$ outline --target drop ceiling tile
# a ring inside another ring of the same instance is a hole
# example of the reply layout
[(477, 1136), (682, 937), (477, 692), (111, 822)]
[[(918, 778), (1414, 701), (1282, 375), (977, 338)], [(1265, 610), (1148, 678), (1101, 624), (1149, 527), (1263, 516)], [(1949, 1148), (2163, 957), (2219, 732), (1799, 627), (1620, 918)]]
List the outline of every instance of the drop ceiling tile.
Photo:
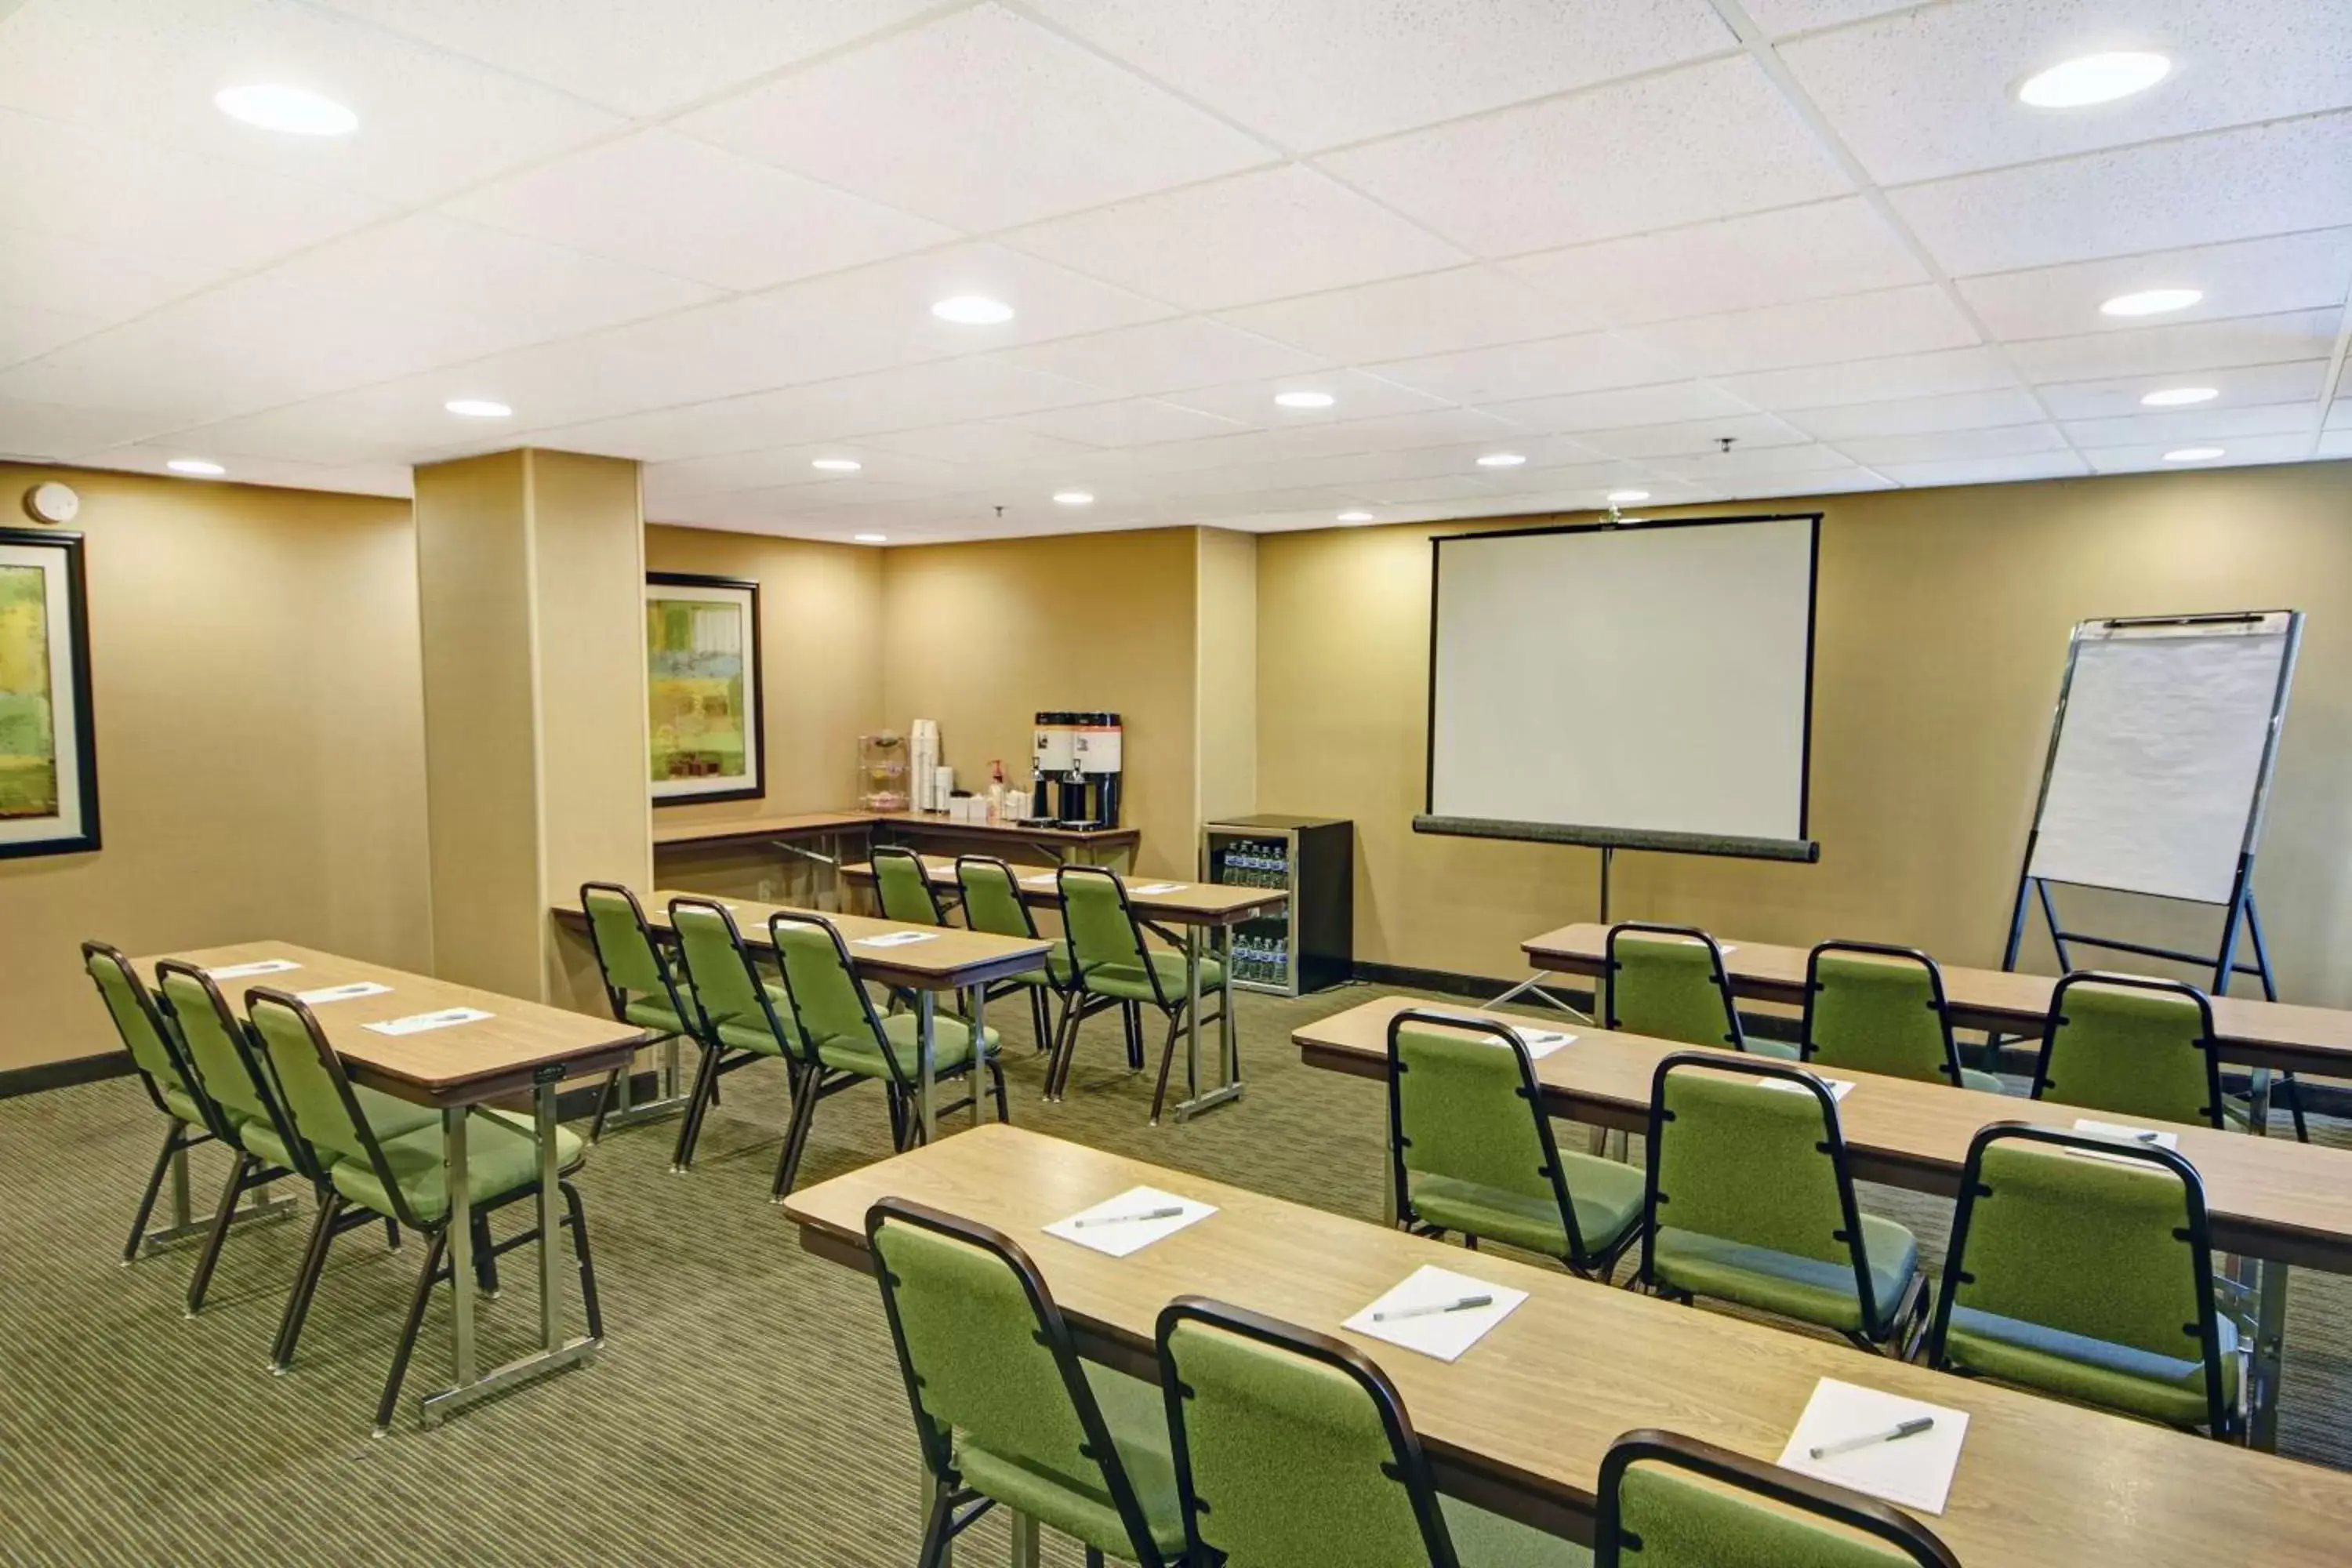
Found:
[(2093, 470), (2084, 458), (2067, 450), (2008, 457), (1969, 458), (1882, 466), (1875, 470), (1904, 488), (1927, 488), (2005, 483), (2085, 476)]
[[(1169, 395), (1169, 400), (1191, 408), (1257, 427), (1279, 430), (1335, 424), (1440, 409), (1445, 401), (1380, 375), (1351, 370), (1337, 370), (1234, 385), (1196, 388)], [(1276, 404), (1275, 397), (1285, 391), (1319, 391), (1336, 399), (1331, 406), (1322, 409), (1290, 409)]]
[(1445, 5), (1396, 5), (1367, 7), (1358, 0), (1311, 0), (1271, 6), (1257, 0), (1039, 0), (1034, 7), (1051, 20), (1294, 151), (1333, 146), (1486, 110), (1730, 49), (1737, 38), (1702, 0), (1486, 0), (1468, 17)]
[(1627, 337), (1604, 331), (1391, 363), (1376, 367), (1381, 377), (1444, 399), (1470, 405), (1483, 405), (1685, 380), (1678, 367)]
[(2241, 437), (2309, 434), (2320, 426), (2320, 411), (2315, 402), (2221, 408), (2207, 406), (2167, 411), (2148, 410), (2129, 416), (2068, 422), (2063, 428), (2075, 446), (2085, 448), (2163, 443), (2174, 447), (2223, 444)]
[(94, 409), (0, 399), (0, 456), (56, 461), (68, 460), (161, 432), (173, 422), (169, 416), (131, 411)]
[(701, 0), (683, 5), (646, 5), (641, 0), (323, 0), (322, 4), (367, 22), (557, 87), (638, 118), (668, 112), (799, 60), (835, 49), (935, 7), (935, 0)]
[(1495, 494), (1482, 480), (1465, 476), (1441, 476), (1412, 479), (1374, 481), (1345, 487), (1353, 498), (1380, 506), (1422, 504), (1468, 500), (1482, 498), (1492, 498)]
[[(1171, 317), (1176, 312), (1167, 305), (996, 244), (970, 243), (887, 260), (773, 289), (767, 297), (800, 310), (855, 322), (874, 331), (898, 334), (938, 355), (961, 354), (1099, 331)], [(965, 295), (986, 296), (1013, 308), (1013, 319), (993, 326), (963, 325), (941, 321), (930, 313), (935, 301)]]
[(1321, 174), (1300, 166), (1287, 165), (1204, 184), (1023, 229), (1006, 237), (1008, 243), (1082, 271), (1196, 310), (1213, 310), (1456, 265), (1466, 258), (1461, 252)]
[(168, 257), (124, 246), (91, 244), (61, 236), (0, 225), (0, 309), (39, 310), (94, 319), (99, 325), (111, 325), (220, 279), (228, 269), (215, 263)]
[(2339, 228), (1969, 279), (1958, 287), (1997, 338), (2021, 340), (2128, 328), (2145, 320), (2102, 315), (2098, 306), (2117, 296), (2158, 288), (2193, 287), (2205, 297), (2185, 310), (2167, 314), (2168, 322), (2245, 316), (2342, 304), (2352, 289), (2352, 228)]
[(1393, 279), (1245, 308), (1223, 315), (1224, 321), (1339, 361), (1358, 363), (1412, 357), (1562, 334), (1606, 324), (1592, 310), (1574, 308), (1495, 268), (1475, 266)]
[(1718, 488), (1729, 494), (1751, 480), (1778, 476), (1852, 468), (1852, 459), (1830, 447), (1811, 443), (1739, 450), (1731, 453), (1654, 459), (1649, 466), (1665, 476), (1696, 484)]
[(1556, 464), (1510, 470), (1487, 479), (1488, 487), (1499, 495), (1517, 497), (1574, 495), (1578, 505), (1591, 504), (1612, 489), (1650, 489), (1654, 469), (1646, 465), (1621, 459), (1606, 458), (1569, 464)]
[[(1965, 5), (1922, 5), (1905, 14), (1783, 46), (1780, 56), (1859, 159), (1882, 184), (1902, 184), (2335, 109), (2352, 104), (2352, 51), (2345, 47), (2345, 16), (2334, 5), (2296, 0), (1974, 0)], [(2151, 89), (2109, 105), (2076, 112), (2036, 110), (2015, 100), (2014, 86), (2031, 73), (2070, 58), (2108, 49), (2158, 49), (2176, 61), (2172, 75)]]
[(1774, 476), (1763, 476), (1741, 480), (1727, 499), (1746, 501), (1844, 494), (1896, 489), (1895, 482), (1875, 470), (1859, 466)]
[(596, 256), (732, 289), (751, 290), (948, 242), (953, 231), (688, 137), (653, 129), (581, 151), (466, 195), (446, 209), (495, 228), (568, 246)]
[(247, 484), (278, 488), (333, 489), (328, 481), (345, 470), (320, 464), (279, 459), (234, 458), (226, 463), (226, 475), (209, 479), (174, 475), (166, 467), (172, 459), (190, 454), (190, 448), (165, 440), (118, 447), (83, 456), (81, 465), (114, 471), (150, 474), (181, 485)]
[(2254, 406), (2317, 399), (2325, 386), (2328, 361), (2315, 359), (2296, 362), (2207, 370), (2167, 375), (2139, 375), (2092, 381), (2052, 383), (2037, 388), (2042, 399), (2060, 420), (2079, 420), (2137, 415), (2143, 411), (2142, 398), (2151, 392), (2184, 385), (2210, 387), (2217, 396), (2198, 407)]
[[(968, 478), (959, 467), (888, 452), (859, 441), (851, 440), (790, 447), (646, 466), (643, 479), (649, 504), (656, 495), (665, 501), (716, 493), (802, 486), (824, 486), (826, 496), (837, 501), (898, 497), (913, 492), (935, 494), (958, 487)], [(815, 460), (845, 458), (864, 464), (861, 471), (846, 476), (814, 468)]]
[[(133, 132), (155, 145), (404, 204), (417, 204), (617, 130), (624, 121), (577, 99), (291, 0), (72, 0), (71, 4), (35, 5), (12, 17), (7, 48), (0, 51), (0, 104), (59, 121)], [(257, 82), (290, 82), (321, 93), (354, 111), (359, 128), (343, 136), (282, 135), (233, 121), (214, 107), (215, 90)]]
[(1521, 257), (1502, 265), (1507, 270), (1591, 318), (1591, 325), (1618, 326), (1796, 302), (1925, 282), (1927, 273), (1889, 226), (1861, 197), (1845, 197)]
[(2016, 387), (2018, 381), (1997, 350), (1981, 346), (1724, 377), (1723, 389), (1758, 407), (1780, 413), (1863, 402)]
[(1618, 458), (1646, 458), (1713, 455), (1719, 451), (1722, 438), (1732, 438), (1736, 453), (1764, 447), (1799, 445), (1811, 438), (1790, 424), (1769, 415), (1747, 414), (1725, 417), (1586, 433), (1581, 439), (1596, 451)]
[(1530, 430), (1571, 434), (1738, 416), (1755, 412), (1748, 405), (1710, 383), (1696, 380), (1487, 405), (1485, 411)]
[(13, 365), (100, 331), (107, 323), (96, 318), (40, 309), (27, 309), (0, 301), (0, 366)]
[(1244, 424), (1165, 401), (1134, 398), (1012, 416), (1003, 423), (1045, 435), (1097, 447), (1122, 447), (1239, 432), (1249, 427)]
[(864, 437), (861, 443), (872, 448), (956, 465), (1003, 468), (1029, 463), (1053, 463), (1091, 453), (1084, 446), (997, 424), (972, 423), (890, 433)]
[(2314, 438), (2308, 432), (2288, 436), (2259, 436), (2228, 440), (2222, 458), (2190, 463), (2171, 463), (2165, 460), (2165, 452), (2179, 449), (2179, 443), (2168, 442), (2126, 447), (2105, 447), (2088, 449), (2084, 453), (2095, 470), (2101, 473), (2154, 472), (2186, 472), (2200, 469), (2306, 461), (2313, 453)]
[(1743, 56), (1618, 83), (1332, 154), (1318, 162), (1337, 175), (1482, 257), (1501, 257), (1848, 194), (1851, 186), (1753, 60)]
[(2333, 459), (2352, 458), (2352, 427), (2329, 429), (2322, 434), (2312, 453), (2314, 458)]
[(1129, 328), (1117, 329), (1006, 352), (1001, 357), (1022, 366), (1087, 382), (1122, 393), (1143, 395), (1176, 393), (1192, 388), (1301, 374), (1328, 368), (1326, 360), (1300, 350), (1200, 317), (1185, 316)]
[(2352, 181), (2314, 176), (2315, 172), (2352, 166), (2352, 113), (2252, 127), (1949, 179), (1889, 193), (1895, 208), (1949, 273), (1961, 276), (2223, 243), (2244, 238), (2352, 224)]
[(2191, 372), (2238, 365), (2273, 363), (2323, 357), (2334, 352), (2341, 310), (2332, 310), (2109, 331), (2091, 335), (2032, 341), (2014, 345), (2011, 352), (2021, 372), (2036, 383)]
[(7, 193), (7, 221), (20, 229), (160, 258), (175, 266), (206, 266), (220, 273), (253, 267), (390, 215), (396, 209), (372, 197), (331, 190), (215, 159), (193, 157), (172, 148), (0, 110), (0, 189)]
[(1272, 150), (1129, 71), (998, 5), (983, 4), (819, 62), (681, 119), (679, 130), (910, 212), (971, 230), (993, 230), (1194, 182), (1270, 161)]
[(1777, 37), (1820, 28), (1839, 26), (1916, 5), (1921, 0), (1748, 0), (1747, 8), (1751, 17), (1769, 34)]
[(1354, 452), (1402, 450), (1435, 447), (1488, 446), (1531, 439), (1537, 434), (1484, 411), (1447, 407), (1369, 418), (1286, 426), (1265, 432), (1255, 449), (1276, 459), (1328, 456)]
[(1706, 375), (1720, 375), (1969, 346), (1979, 341), (1977, 331), (1937, 285), (1921, 284), (1911, 288), (1696, 318), (1628, 330), (1623, 335), (1689, 371)]
[(1901, 398), (1819, 408), (1789, 416), (1789, 422), (1821, 440), (1836, 443), (1857, 437), (1906, 436), (2034, 424), (2045, 416), (2032, 395), (2022, 389), (2009, 388), (1929, 397)]
[(1856, 462), (1885, 471), (1892, 466), (2013, 458), (2063, 450), (2068, 443), (2056, 426), (2038, 422), (2007, 426), (1852, 437), (1835, 442), (1836, 448)]
[(2338, 397), (2331, 406), (2326, 427), (2331, 430), (2352, 429), (2352, 393)]

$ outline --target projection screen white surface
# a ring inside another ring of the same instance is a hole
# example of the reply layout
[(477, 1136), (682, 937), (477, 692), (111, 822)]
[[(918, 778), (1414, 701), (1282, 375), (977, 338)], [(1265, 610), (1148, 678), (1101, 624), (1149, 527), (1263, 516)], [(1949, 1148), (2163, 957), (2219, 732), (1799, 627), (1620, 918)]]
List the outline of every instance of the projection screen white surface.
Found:
[(1429, 811), (1435, 817), (1784, 841), (1803, 839), (1816, 518), (1805, 517), (1443, 538), (1436, 546)]

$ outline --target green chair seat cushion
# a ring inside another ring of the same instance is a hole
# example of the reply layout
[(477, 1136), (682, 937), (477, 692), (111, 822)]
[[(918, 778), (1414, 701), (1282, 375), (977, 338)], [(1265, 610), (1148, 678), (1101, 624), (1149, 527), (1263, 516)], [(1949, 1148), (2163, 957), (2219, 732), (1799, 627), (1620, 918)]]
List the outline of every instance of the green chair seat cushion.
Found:
[[(1086, 1363), (1084, 1372), (1157, 1545), (1164, 1554), (1180, 1558), (1186, 1543), (1164, 1401), (1159, 1387), (1095, 1363)], [(1123, 1521), (1108, 1494), (1015, 1458), (993, 1454), (959, 1436), (955, 1462), (966, 1483), (985, 1496), (1121, 1560), (1129, 1560), (1133, 1549)]]
[(1748, 1037), (1744, 1042), (1747, 1054), (1772, 1060), (1796, 1062), (1801, 1059), (1801, 1048), (1797, 1043)]
[[(1554, 1204), (1542, 1198), (1433, 1173), (1410, 1173), (1411, 1198), (1414, 1212), (1423, 1222), (1567, 1260), (1567, 1238)], [(1589, 1252), (1601, 1252), (1615, 1245), (1642, 1217), (1645, 1189), (1643, 1172), (1636, 1167), (1582, 1154), (1562, 1152), (1559, 1157), (1581, 1239)]]
[(1456, 1498), (1441, 1493), (1439, 1502), (1461, 1568), (1584, 1568), (1593, 1561), (1591, 1552), (1580, 1545), (1471, 1505)]
[[(2122, 1410), (2179, 1426), (2202, 1426), (2210, 1416), (2203, 1361), (2196, 1356), (2171, 1357), (2039, 1324), (1957, 1306), (1952, 1312), (1946, 1341), (1947, 1354), (1955, 1366), (2103, 1407)], [(2225, 1405), (2236, 1405), (2239, 1364), (2236, 1325), (2226, 1314), (2216, 1318)], [(2184, 1336), (2184, 1346), (2193, 1351), (2196, 1342)]]
[[(369, 1088), (354, 1085), (352, 1089), (362, 1113), (379, 1140), (394, 1138), (439, 1124), (440, 1113), (434, 1109), (395, 1098)], [(248, 1152), (270, 1164), (291, 1170), (299, 1168), (270, 1121), (241, 1117), (236, 1127), (237, 1141)]]
[[(1171, 1003), (1181, 1002), (1188, 991), (1185, 956), (1180, 952), (1153, 949), (1145, 953), (1151, 971), (1158, 974), (1159, 990), (1155, 993), (1152, 977), (1142, 966), (1132, 964), (1103, 964), (1089, 970), (1084, 977), (1085, 988), (1091, 993), (1125, 1001), (1155, 1002), (1163, 994)], [(1200, 987), (1203, 997), (1222, 987), (1224, 969), (1221, 961), (1203, 952), (1200, 962)]]
[(1044, 966), (1021, 973), (1009, 978), (1018, 983), (1030, 985), (1050, 985), (1057, 989), (1066, 988), (1074, 982), (1075, 967), (1067, 939), (1055, 939), (1048, 949)]
[[(817, 1042), (817, 1055), (825, 1067), (878, 1079), (892, 1078), (892, 1070), (870, 1038), (846, 1036)], [(934, 1077), (964, 1071), (971, 1064), (971, 1048), (970, 1026), (960, 1018), (941, 1015), (934, 1016)], [(897, 1013), (882, 1017), (881, 1027), (900, 1075), (910, 1080), (919, 1075), (919, 1022), (913, 1013)], [(997, 1029), (986, 1030), (986, 1049), (991, 1056), (996, 1052), (1000, 1038)]]
[(1961, 1086), (1967, 1089), (1992, 1093), (2006, 1093), (2006, 1087), (2002, 1079), (1995, 1074), (1964, 1067), (1961, 1070)]
[[(1654, 1276), (1659, 1283), (1698, 1295), (1720, 1299), (1843, 1331), (1861, 1331), (1864, 1321), (1851, 1266), (1843, 1260), (1832, 1263), (1661, 1226), (1654, 1241)], [(1918, 1247), (1914, 1235), (1898, 1223), (1864, 1213), (1862, 1224), (1877, 1315), (1883, 1324), (1891, 1319), (1917, 1269)]]
[[(717, 1034), (725, 1048), (746, 1050), (766, 1056), (782, 1058), (787, 1050), (765, 1020), (750, 1003), (746, 990), (746, 1006), (751, 1008), (750, 1015), (718, 1022)], [(786, 992), (779, 985), (764, 984), (762, 987), (788, 1039), (797, 1040), (797, 1028), (792, 1005)]]
[(686, 1025), (666, 998), (646, 997), (625, 1004), (623, 1011), (624, 1020), (660, 1034), (672, 1035), (686, 1033)]
[(199, 1128), (205, 1127), (205, 1119), (194, 1100), (183, 1086), (158, 1080), (157, 1087), (169, 1113), (182, 1122)]
[[(474, 1205), (487, 1204), (537, 1184), (540, 1148), (530, 1119), (507, 1112), (478, 1110), (466, 1120), (468, 1195)], [(413, 1214), (425, 1225), (442, 1220), (449, 1209), (441, 1127), (429, 1124), (379, 1142), (384, 1162)], [(333, 1166), (329, 1175), (337, 1191), (349, 1201), (380, 1215), (394, 1216), (396, 1210), (370, 1161), (348, 1158)], [(558, 1169), (569, 1170), (580, 1163), (585, 1147), (578, 1135), (560, 1127), (556, 1131)]]

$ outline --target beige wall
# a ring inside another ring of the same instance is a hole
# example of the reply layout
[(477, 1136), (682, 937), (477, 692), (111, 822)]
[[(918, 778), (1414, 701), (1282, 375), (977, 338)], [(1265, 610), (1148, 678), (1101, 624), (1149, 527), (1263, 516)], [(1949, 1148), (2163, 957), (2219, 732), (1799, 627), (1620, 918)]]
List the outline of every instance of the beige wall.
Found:
[(1123, 715), (1124, 823), (1142, 829), (1136, 869), (1152, 875), (1192, 876), (1195, 859), (1195, 530), (1178, 529), (892, 548), (883, 575), (883, 722), (902, 731), (918, 716), (940, 721), (944, 761), (956, 769), (959, 785), (985, 782), (991, 759), (1003, 759), (1009, 777), (1026, 780), (1034, 713), (1041, 710), (1110, 710)]
[(1257, 809), (1257, 535), (1205, 528), (1199, 530), (1196, 654), (1197, 818), (1202, 821), (1249, 815)]
[(0, 502), (12, 516), (33, 482), (58, 478), (80, 492), (86, 544), (103, 848), (97, 854), (0, 861), (0, 1070), (112, 1051), (119, 1045), (79, 963), (78, 942), (100, 937), (135, 955), (272, 936), (405, 967), (430, 967), (416, 593), (408, 503), (401, 500), (0, 464)]
[[(2098, 616), (2280, 606), (2309, 612), (2305, 643), (2256, 885), (2288, 998), (2352, 1005), (2352, 462), (1774, 501), (1772, 510), (1822, 510), (1811, 826), (1823, 851), (1816, 867), (1628, 853), (1618, 858), (1614, 913), (1694, 922), (1764, 941), (1811, 942), (1834, 933), (1915, 942), (1955, 963), (1997, 963), (2071, 625)], [(1361, 960), (1498, 976), (1521, 972), (1520, 938), (1596, 911), (1591, 850), (1412, 836), (1409, 820), (1423, 807), (1431, 527), (1413, 526), (1267, 535), (1259, 546), (1259, 806), (1355, 818), (1359, 848), (1357, 955)], [(2112, 933), (2209, 944), (2217, 920), (2209, 910), (2075, 895), (2069, 918)]]

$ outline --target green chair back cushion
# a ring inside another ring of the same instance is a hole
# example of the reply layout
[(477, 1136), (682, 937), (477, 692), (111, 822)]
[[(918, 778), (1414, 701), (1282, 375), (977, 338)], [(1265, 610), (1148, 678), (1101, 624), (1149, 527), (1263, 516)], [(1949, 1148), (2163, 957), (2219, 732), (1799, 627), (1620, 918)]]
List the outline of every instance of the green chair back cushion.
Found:
[(297, 1135), (329, 1160), (368, 1161), (366, 1132), (357, 1125), (337, 1079), (324, 1062), (300, 1016), (290, 1006), (257, 998), (249, 1005), (249, 1019), (264, 1047), (269, 1068)]
[(929, 925), (941, 923), (922, 862), (913, 853), (877, 851), (872, 858), (878, 897), (884, 918), (902, 923)]
[(2112, 1113), (2194, 1123), (2208, 1122), (2211, 1092), (2204, 1047), (2202, 1014), (2193, 998), (2178, 994), (2078, 984), (2065, 989), (2058, 1016), (2050, 1021), (2042, 1098)]
[(135, 979), (121, 963), (107, 952), (87, 953), (84, 965), (98, 987), (113, 1025), (139, 1071), (148, 1078), (159, 1091), (184, 1087), (167, 1043), (159, 1036), (155, 1021), (139, 999)]
[(606, 986), (622, 993), (667, 996), (666, 971), (661, 960), (630, 901), (614, 889), (591, 887), (584, 891), (583, 907), (592, 926), (594, 947)]
[(962, 860), (956, 868), (967, 921), (971, 929), (993, 934), (1026, 938), (1036, 933), (1009, 868), (992, 861)]
[(1622, 934), (1617, 937), (1611, 950), (1615, 964), (1609, 976), (1612, 1026), (1628, 1032), (1694, 1045), (1721, 1047), (1738, 1044), (1738, 1028), (1714, 977), (1713, 961), (1707, 946), (1696, 941)]
[(872, 1013), (852, 969), (844, 961), (832, 930), (811, 924), (783, 923), (772, 928), (796, 1021), (811, 1050), (821, 1054), (828, 1047), (846, 1047), (860, 1050), (885, 1051), (887, 1043), (877, 1038)]
[(1655, 1220), (1660, 1228), (1700, 1235), (1822, 1262), (1851, 1266), (1852, 1251), (1839, 1237), (1845, 1227), (1842, 1194), (1831, 1158), (1820, 1150), (1825, 1137), (1822, 1111), (1813, 1095), (1769, 1088), (1758, 1078), (1681, 1068), (1665, 1075), (1663, 1098), (1668, 1116), (1654, 1152), (1660, 1204)]
[(767, 999), (756, 978), (750, 957), (722, 910), (682, 901), (673, 906), (670, 922), (677, 939), (681, 967), (713, 1029), (733, 1026), (763, 1035), (770, 1032)]
[(1549, 1205), (1557, 1202), (1534, 1111), (1525, 1097), (1518, 1058), (1510, 1047), (1491, 1038), (1404, 1027), (1397, 1037), (1397, 1099), (1406, 1171), (1465, 1182)]
[(1233, 1564), (1346, 1563), (1351, 1568), (1424, 1568), (1430, 1560), (1410, 1490), (1395, 1474), (1395, 1453), (1378, 1408), (1363, 1386), (1337, 1368), (1197, 1321), (1180, 1320), (1169, 1334), (1168, 1347), (1183, 1392), (1183, 1434), (1202, 1541)]
[(233, 1018), (224, 1018), (205, 985), (190, 975), (168, 971), (159, 978), (163, 993), (173, 1014), (192, 1070), (200, 1079), (205, 1092), (236, 1121), (256, 1121), (268, 1126), (271, 1115), (245, 1058), (229, 1031), (239, 1026)]
[(1656, 1465), (1636, 1463), (1626, 1470), (1618, 1490), (1622, 1561), (1640, 1568), (1883, 1568), (1914, 1563), (1910, 1555), (1846, 1529)]
[(1099, 970), (1132, 971), (1140, 975), (1148, 962), (1141, 940), (1110, 875), (1070, 868), (1060, 879), (1067, 938), (1081, 978)]
[(1946, 1033), (1929, 972), (1914, 962), (1823, 952), (1815, 965), (1816, 990), (1811, 1013), (1810, 1059), (1817, 1064), (1927, 1081), (1949, 1082)]

